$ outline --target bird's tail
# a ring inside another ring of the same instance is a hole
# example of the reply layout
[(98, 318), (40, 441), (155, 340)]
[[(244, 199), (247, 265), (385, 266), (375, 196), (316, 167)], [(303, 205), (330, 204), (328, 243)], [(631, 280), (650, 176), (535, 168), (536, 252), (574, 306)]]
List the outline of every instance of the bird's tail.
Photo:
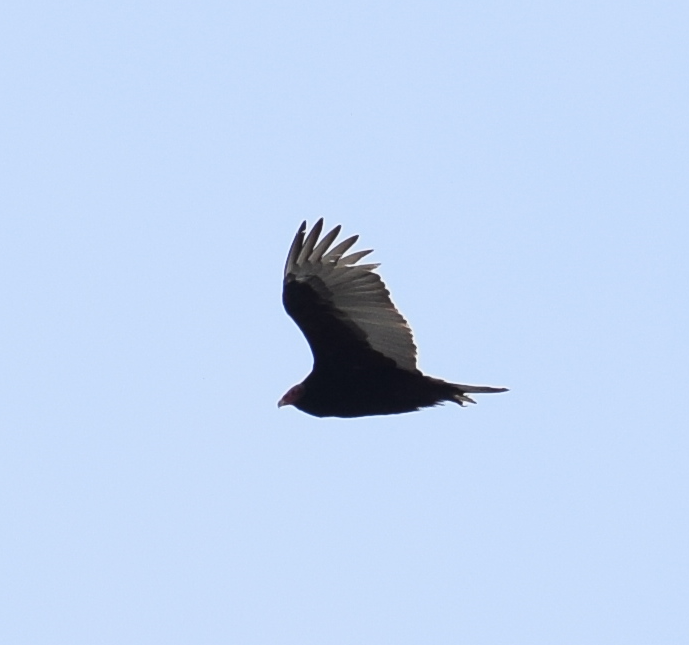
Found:
[(486, 393), (499, 393), (508, 391), (508, 388), (500, 387), (466, 385), (453, 383), (450, 399), (463, 407), (468, 403), (477, 403), (467, 394)]

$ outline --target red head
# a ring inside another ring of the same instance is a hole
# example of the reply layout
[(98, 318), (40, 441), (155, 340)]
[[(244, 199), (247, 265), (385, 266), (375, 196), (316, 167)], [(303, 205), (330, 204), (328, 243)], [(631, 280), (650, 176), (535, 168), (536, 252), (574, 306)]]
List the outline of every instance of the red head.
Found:
[(303, 396), (304, 392), (304, 388), (303, 384), (297, 384), (289, 389), (280, 400), (278, 403), (278, 407), (289, 405), (293, 405)]

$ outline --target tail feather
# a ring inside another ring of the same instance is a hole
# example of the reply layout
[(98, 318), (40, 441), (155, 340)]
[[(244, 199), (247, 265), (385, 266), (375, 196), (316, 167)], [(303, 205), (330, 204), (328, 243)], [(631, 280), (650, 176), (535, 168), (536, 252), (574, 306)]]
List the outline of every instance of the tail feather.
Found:
[(476, 401), (469, 396), (468, 393), (476, 394), (477, 393), (499, 393), (508, 391), (508, 388), (487, 386), (479, 386), (459, 384), (452, 384), (453, 390), (451, 400), (463, 407), (468, 403), (476, 404)]

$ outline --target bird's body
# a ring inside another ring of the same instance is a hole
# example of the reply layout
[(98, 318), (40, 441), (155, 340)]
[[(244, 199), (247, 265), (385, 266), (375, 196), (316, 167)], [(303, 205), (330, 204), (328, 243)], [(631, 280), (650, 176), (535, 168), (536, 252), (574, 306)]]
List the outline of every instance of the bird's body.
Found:
[(303, 382), (289, 389), (278, 405), (293, 405), (304, 412), (320, 417), (357, 417), (408, 412), (450, 401), (462, 404), (474, 401), (466, 394), (500, 392), (506, 388), (454, 384), (424, 375), (416, 368), (416, 350), (408, 324), (395, 308), (381, 279), (374, 271), (377, 265), (358, 265), (358, 261), (371, 251), (363, 251), (342, 257), (358, 238), (354, 236), (330, 249), (340, 230), (339, 225), (319, 241), (323, 223), (321, 218), (305, 239), (306, 222), (302, 224), (292, 244), (285, 268), (283, 288), (283, 302), (286, 310), (305, 334), (314, 356), (313, 370)]
[(376, 368), (364, 368), (357, 370), (320, 373), (315, 369), (304, 381), (305, 394), (295, 405), (301, 410), (315, 416), (355, 417), (404, 413), (436, 405), (445, 400), (453, 400), (453, 396), (460, 394), (453, 385), (440, 380), (425, 376), (418, 370), (413, 372), (388, 366), (380, 366)]

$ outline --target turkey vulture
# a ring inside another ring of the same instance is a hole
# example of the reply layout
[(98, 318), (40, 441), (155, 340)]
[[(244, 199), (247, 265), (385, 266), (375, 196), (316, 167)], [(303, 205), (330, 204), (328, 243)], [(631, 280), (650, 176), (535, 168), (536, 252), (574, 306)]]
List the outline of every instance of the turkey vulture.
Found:
[(330, 248), (341, 230), (339, 224), (319, 241), (323, 226), (322, 217), (305, 237), (306, 221), (301, 224), (289, 251), (284, 271), (283, 303), (286, 310), (303, 332), (311, 348), (314, 362), (312, 371), (303, 382), (292, 387), (278, 403), (278, 407), (293, 405), (299, 410), (318, 417), (355, 417), (403, 413), (451, 401), (463, 406), (468, 402), (475, 403), (467, 394), (505, 392), (506, 388), (455, 384), (424, 375), (416, 366), (416, 349), (409, 325), (392, 303), (385, 285), (375, 270), (379, 264), (358, 264), (371, 250), (359, 251), (343, 256), (357, 242), (358, 236), (353, 236)]

